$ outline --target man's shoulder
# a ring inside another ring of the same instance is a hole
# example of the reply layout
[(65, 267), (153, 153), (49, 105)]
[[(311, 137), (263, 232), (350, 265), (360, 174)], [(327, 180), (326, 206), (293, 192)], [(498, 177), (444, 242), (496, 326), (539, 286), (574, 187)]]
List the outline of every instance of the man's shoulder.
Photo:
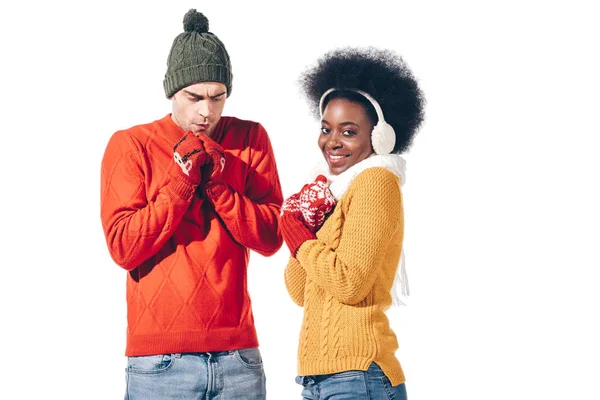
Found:
[(137, 136), (142, 135), (140, 136), (150, 135), (159, 129), (164, 119), (165, 118), (160, 119), (146, 123), (134, 125), (124, 129), (119, 130), (118, 132), (122, 132), (124, 134), (133, 136)]
[[(225, 136), (241, 138), (242, 136), (246, 144), (253, 147), (256, 145), (261, 147), (270, 140), (267, 132), (261, 123), (251, 120), (247, 120), (229, 116), (221, 117), (223, 121), (223, 128)], [(226, 133), (236, 133), (233, 135), (229, 135)]]
[(230, 130), (232, 129), (237, 130), (245, 130), (252, 131), (262, 127), (260, 123), (252, 120), (242, 119), (236, 117), (230, 116), (222, 116), (221, 118), (225, 127)]
[(163, 118), (150, 122), (131, 126), (117, 131), (113, 135), (113, 140), (142, 143), (146, 143), (150, 138), (154, 136), (162, 129), (164, 129), (164, 116)]

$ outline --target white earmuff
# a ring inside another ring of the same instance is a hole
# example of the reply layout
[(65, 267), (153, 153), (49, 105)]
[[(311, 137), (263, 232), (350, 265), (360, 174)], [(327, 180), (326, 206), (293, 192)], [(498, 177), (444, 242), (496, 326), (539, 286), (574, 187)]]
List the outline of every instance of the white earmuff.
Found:
[[(395, 145), (396, 138), (394, 128), (385, 121), (381, 107), (377, 101), (367, 93), (357, 89), (343, 89), (344, 90), (349, 90), (360, 94), (368, 100), (373, 105), (378, 117), (378, 122), (374, 127), (371, 133), (371, 140), (373, 148), (376, 154), (387, 154), (391, 153)], [(331, 92), (342, 89), (336, 88), (329, 89), (321, 96), (319, 104), (319, 109), (322, 116), (324, 110), (323, 107), (324, 100)]]

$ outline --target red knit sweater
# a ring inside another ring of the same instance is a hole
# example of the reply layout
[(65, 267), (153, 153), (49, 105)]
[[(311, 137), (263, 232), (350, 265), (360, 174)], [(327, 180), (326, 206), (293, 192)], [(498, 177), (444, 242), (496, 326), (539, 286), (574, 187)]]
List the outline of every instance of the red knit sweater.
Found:
[(102, 162), (101, 191), (101, 217), (108, 248), (114, 261), (129, 272), (127, 279), (127, 356), (190, 352), (224, 351), (257, 346), (258, 344), (247, 286), (247, 268), (250, 249), (266, 256), (274, 254), (283, 244), (277, 228), (282, 195), (275, 159), (267, 133), (259, 123), (222, 116), (211, 137), (224, 147), (226, 155), (225, 178), (226, 184), (213, 187), (209, 195), (204, 194), (203, 188), (191, 186), (183, 179), (180, 167), (173, 161), (173, 145), (185, 134), (168, 115), (160, 120), (114, 133), (108, 144)]

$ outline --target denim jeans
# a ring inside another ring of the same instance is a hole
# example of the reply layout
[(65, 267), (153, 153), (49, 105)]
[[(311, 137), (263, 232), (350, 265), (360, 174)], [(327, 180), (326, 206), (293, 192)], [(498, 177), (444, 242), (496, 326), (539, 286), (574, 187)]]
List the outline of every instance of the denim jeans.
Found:
[(302, 400), (406, 400), (407, 396), (405, 383), (393, 387), (378, 365), (373, 362), (367, 371), (355, 371), (355, 370), (332, 374), (311, 376), (300, 376), (296, 378), (296, 382), (303, 386), (302, 395)]
[(203, 399), (253, 399), (260, 400), (266, 398), (266, 381), (261, 356), (258, 347), (240, 350), (211, 353), (193, 353), (173, 354), (133, 357), (128, 357), (128, 366), (126, 370), (127, 384), (125, 400), (134, 400)]

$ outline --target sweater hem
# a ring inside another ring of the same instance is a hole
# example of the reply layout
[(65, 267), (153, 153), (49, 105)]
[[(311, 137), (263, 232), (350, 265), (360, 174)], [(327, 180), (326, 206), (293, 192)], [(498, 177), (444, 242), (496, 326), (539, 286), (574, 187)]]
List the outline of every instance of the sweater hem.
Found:
[(254, 326), (243, 328), (229, 328), (213, 329), (205, 331), (194, 331), (128, 336), (125, 356), (145, 356), (149, 355), (183, 353), (208, 352), (226, 351), (257, 347), (259, 345), (255, 328)]
[(395, 357), (391, 360), (377, 359), (358, 357), (348, 357), (346, 358), (340, 358), (333, 360), (326, 360), (314, 362), (304, 362), (300, 361), (298, 365), (298, 375), (302, 376), (325, 375), (339, 373), (354, 370), (363, 371), (367, 371), (372, 362), (378, 365), (389, 380), (393, 387), (405, 382), (405, 377), (402, 369)]

